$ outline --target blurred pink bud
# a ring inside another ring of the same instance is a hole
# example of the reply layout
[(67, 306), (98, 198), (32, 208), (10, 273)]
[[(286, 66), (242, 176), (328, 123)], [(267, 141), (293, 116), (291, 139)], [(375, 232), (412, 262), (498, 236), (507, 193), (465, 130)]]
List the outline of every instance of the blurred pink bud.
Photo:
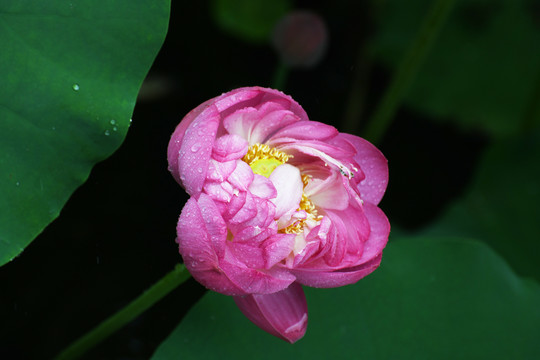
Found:
[(273, 33), (272, 40), (273, 44), (280, 56), (282, 62), (291, 67), (311, 67), (315, 65), (322, 59), (328, 44), (328, 32), (325, 24), (323, 20), (320, 16), (309, 11), (293, 11), (285, 16), (277, 23)]
[(301, 285), (295, 282), (284, 290), (271, 294), (238, 296), (234, 297), (235, 302), (245, 316), (262, 329), (273, 335), (289, 342), (293, 343), (302, 338), (306, 332), (308, 315), (307, 314), (307, 302)]

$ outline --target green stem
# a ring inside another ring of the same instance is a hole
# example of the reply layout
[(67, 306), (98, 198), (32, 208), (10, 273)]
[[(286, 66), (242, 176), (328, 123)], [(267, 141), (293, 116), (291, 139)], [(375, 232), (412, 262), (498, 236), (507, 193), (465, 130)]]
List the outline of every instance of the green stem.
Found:
[(538, 72), (537, 79), (532, 95), (526, 110), (523, 122), (522, 129), (523, 133), (527, 133), (533, 130), (540, 122), (540, 72)]
[(189, 278), (191, 276), (183, 264), (178, 264), (173, 271), (170, 272), (128, 305), (111, 316), (89, 332), (74, 342), (56, 357), (57, 360), (64, 359), (75, 359), (83, 355), (85, 352), (98, 344), (109, 336), (134, 319), (161, 299)]
[(456, 1), (457, 0), (434, 0), (434, 1), (423, 22), (415, 38), (408, 48), (397, 69), (390, 85), (374, 112), (365, 131), (365, 138), (374, 143), (378, 143), (391, 123), (391, 121), (404, 98), (407, 90), (414, 80), (430, 49), (447, 18)]
[(272, 86), (273, 88), (278, 90), (285, 91), (285, 86), (289, 71), (289, 69), (287, 65), (286, 65), (282, 62), (280, 62), (276, 68), (272, 82)]
[(349, 94), (344, 117), (340, 131), (352, 134), (358, 134), (359, 126), (361, 122), (365, 104), (369, 74), (371, 66), (370, 60), (366, 53), (364, 46), (361, 46), (358, 51), (354, 75)]

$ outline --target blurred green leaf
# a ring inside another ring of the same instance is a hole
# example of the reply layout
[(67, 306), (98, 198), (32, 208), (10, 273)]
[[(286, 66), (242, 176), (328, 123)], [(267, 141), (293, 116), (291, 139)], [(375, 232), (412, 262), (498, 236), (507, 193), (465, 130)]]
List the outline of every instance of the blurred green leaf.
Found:
[(72, 192), (86, 180), (93, 165), (110, 155), (122, 142), (128, 129), (138, 90), (164, 39), (167, 29), (170, 4), (168, 0), (160, 1), (139, 0), (135, 1), (118, 0), (113, 2), (38, 0), (8, 0), (0, 3), (0, 41), (2, 48), (0, 63), (2, 82), (0, 95), (0, 266), (20, 253), (58, 214)]
[[(482, 129), (497, 137), (518, 133), (525, 125), (528, 108), (536, 101), (534, 91), (536, 84), (540, 79), (540, 12), (533, 10), (533, 2), (528, 0), (460, 0), (445, 26), (412, 87), (406, 100), (408, 106), (431, 115), (435, 119), (455, 122), (465, 129)], [(431, 1), (427, 0), (404, 1), (396, 0), (384, 0), (378, 8), (378, 30), (372, 44), (375, 56), (388, 66), (395, 68), (414, 35)], [(540, 116), (533, 120), (537, 126), (540, 121)]]
[(433, 235), (450, 235), (472, 237), (484, 241), (501, 254), (520, 275), (533, 277), (540, 281), (540, 212), (539, 208), (540, 200), (540, 134), (507, 141), (499, 141), (489, 148), (482, 158), (474, 180), (466, 195), (450, 207), (440, 220), (426, 229), (422, 234)]
[(354, 285), (335, 289), (306, 289), (310, 315), (307, 335), (293, 346), (267, 334), (248, 321), (235, 306), (232, 298), (215, 293), (207, 293), (158, 349), (152, 359), (156, 360), (177, 359), (356, 359), (491, 359), (534, 359), (540, 357), (540, 348), (537, 342), (540, 331), (540, 287), (536, 283), (519, 279), (499, 256), (482, 243), (452, 239), (417, 238), (391, 242), (384, 253), (382, 266), (373, 274)]
[(292, 8), (290, 0), (275, 0), (271, 1), (263, 0), (213, 0), (212, 5), (212, 11), (215, 20), (220, 27), (231, 34), (249, 42), (262, 43), (270, 40), (270, 35), (276, 22)]

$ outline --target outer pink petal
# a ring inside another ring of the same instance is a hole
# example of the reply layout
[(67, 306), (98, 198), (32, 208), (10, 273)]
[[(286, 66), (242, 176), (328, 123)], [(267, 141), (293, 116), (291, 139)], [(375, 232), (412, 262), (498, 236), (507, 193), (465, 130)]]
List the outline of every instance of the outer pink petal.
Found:
[(356, 149), (357, 153), (354, 158), (361, 168), (365, 175), (365, 179), (357, 185), (363, 199), (376, 205), (380, 202), (385, 192), (388, 182), (388, 166), (387, 161), (383, 154), (373, 145), (367, 141), (359, 137), (348, 134), (340, 134), (339, 137), (352, 144)]
[(303, 109), (292, 97), (274, 89), (258, 87), (245, 87), (233, 90), (218, 97), (211, 100), (222, 114), (225, 117), (237, 110), (249, 107), (258, 107), (267, 102), (271, 102), (279, 104), (283, 110), (289, 110), (302, 120), (310, 120)]
[(255, 269), (249, 268), (244, 264), (235, 259), (232, 254), (229, 254), (220, 265), (221, 268), (228, 278), (245, 293), (258, 294), (271, 294), (282, 290), (286, 288), (295, 281), (295, 277), (287, 270), (274, 267), (268, 270), (262, 269)]
[(192, 122), (184, 133), (182, 143), (178, 155), (178, 170), (179, 178), (187, 193), (191, 195), (197, 195), (202, 189), (206, 174), (212, 150), (213, 145), (220, 120), (219, 114), (214, 106), (209, 106)]
[(177, 228), (179, 249), (187, 268), (195, 279), (208, 288), (215, 291), (226, 294), (246, 294), (243, 290), (228, 279), (223, 272), (219, 265), (220, 258), (223, 254), (227, 231), (224, 223), (218, 212), (216, 207), (211, 204), (212, 200), (208, 198), (205, 194), (201, 194), (200, 205), (194, 198), (190, 198), (184, 207), (180, 216)]
[(168, 145), (167, 155), (169, 167), (169, 171), (170, 171), (177, 182), (181, 183), (178, 162), (179, 158), (179, 154), (183, 139), (185, 133), (187, 129), (191, 124), (205, 109), (211, 105), (214, 99), (210, 99), (188, 113), (181, 121), (176, 128), (171, 137), (171, 139)]
[(363, 252), (359, 264), (369, 261), (381, 254), (388, 241), (390, 230), (390, 224), (387, 218), (381, 209), (376, 206), (369, 203), (364, 203), (364, 211), (370, 226), (371, 231), (368, 240), (365, 242)]
[(295, 342), (304, 336), (307, 326), (307, 304), (302, 287), (298, 283), (293, 283), (286, 289), (276, 293), (264, 295), (249, 295), (241, 297), (234, 297), (235, 302), (245, 316), (262, 329), (273, 335), (291, 343)]
[(382, 257), (382, 253), (379, 256), (364, 264), (354, 267), (346, 269), (329, 272), (297, 269), (291, 271), (296, 277), (298, 282), (306, 286), (321, 288), (327, 288), (338, 287), (355, 283), (362, 278), (368, 275), (372, 272), (379, 266)]
[(235, 134), (248, 140), (249, 144), (264, 143), (269, 136), (281, 128), (299, 120), (297, 116), (289, 110), (284, 110), (281, 104), (277, 103), (262, 104), (260, 108), (251, 107), (238, 110), (227, 117), (223, 120), (224, 128), (231, 134)]

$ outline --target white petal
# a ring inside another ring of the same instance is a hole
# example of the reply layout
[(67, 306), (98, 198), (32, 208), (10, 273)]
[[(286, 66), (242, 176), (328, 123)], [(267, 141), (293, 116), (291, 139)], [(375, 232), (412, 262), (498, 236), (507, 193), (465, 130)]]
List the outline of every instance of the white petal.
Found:
[(288, 164), (284, 164), (277, 167), (272, 173), (269, 178), (274, 185), (277, 191), (277, 197), (271, 200), (276, 207), (276, 211), (275, 218), (280, 222), (287, 221), (294, 212), (298, 209), (300, 201), (302, 197), (303, 189), (303, 184), (300, 172), (296, 167)]

